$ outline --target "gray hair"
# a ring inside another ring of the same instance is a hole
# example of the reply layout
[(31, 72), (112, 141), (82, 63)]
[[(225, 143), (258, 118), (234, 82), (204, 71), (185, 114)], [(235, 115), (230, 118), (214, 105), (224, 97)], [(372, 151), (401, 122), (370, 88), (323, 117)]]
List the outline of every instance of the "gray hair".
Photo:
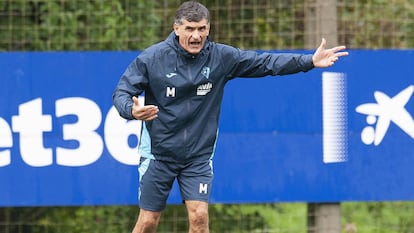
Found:
[(182, 24), (182, 19), (184, 19), (190, 22), (199, 22), (204, 19), (206, 19), (208, 24), (209, 22), (210, 24), (210, 17), (208, 9), (205, 6), (198, 2), (194, 1), (189, 1), (182, 3), (179, 7), (176, 12), (175, 19), (175, 23), (178, 24)]

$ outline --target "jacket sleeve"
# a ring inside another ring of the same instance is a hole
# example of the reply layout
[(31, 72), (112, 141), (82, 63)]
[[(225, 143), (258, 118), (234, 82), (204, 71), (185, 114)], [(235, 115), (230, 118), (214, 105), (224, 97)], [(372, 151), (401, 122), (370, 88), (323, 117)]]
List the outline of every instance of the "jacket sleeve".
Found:
[(123, 118), (131, 120), (135, 119), (132, 115), (132, 109), (133, 103), (132, 96), (139, 96), (143, 92), (148, 85), (148, 80), (145, 65), (138, 56), (127, 68), (121, 77), (113, 93), (112, 98), (113, 104)]
[(308, 71), (314, 67), (312, 59), (312, 54), (305, 54), (283, 53), (259, 53), (255, 51), (246, 51), (238, 49), (233, 50), (233, 56), (238, 60), (232, 71), (232, 77), (261, 77), (269, 75), (284, 75)]

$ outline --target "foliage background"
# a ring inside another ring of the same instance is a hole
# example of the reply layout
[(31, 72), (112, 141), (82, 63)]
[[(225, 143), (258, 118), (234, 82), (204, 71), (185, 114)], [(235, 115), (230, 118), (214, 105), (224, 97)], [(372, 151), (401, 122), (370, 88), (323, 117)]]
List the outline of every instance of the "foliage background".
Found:
[[(172, 0), (147, 1), (143, 0), (0, 0), (0, 51), (39, 51), (62, 50), (141, 50), (154, 43), (164, 39), (171, 31), (175, 10), (181, 1)], [(304, 49), (305, 38), (310, 32), (305, 31), (305, 22), (311, 20), (306, 13), (307, 8), (316, 4), (317, 0), (201, 0), (210, 10), (212, 21), (212, 29), (211, 36), (213, 40), (247, 49)], [(396, 48), (401, 49), (414, 47), (414, 0), (337, 0), (338, 42), (350, 48)]]
[[(69, 50), (80, 51), (103, 50), (141, 50), (154, 43), (164, 39), (171, 30), (175, 10), (181, 1), (172, 0), (147, 1), (143, 0), (0, 0), (0, 51), (64, 51)], [(305, 47), (305, 37), (306, 7), (310, 4), (314, 4), (315, 0), (201, 0), (210, 10), (212, 21), (212, 39), (246, 49), (301, 49)], [(407, 49), (414, 47), (414, 0), (337, 0), (338, 26), (338, 42), (350, 48), (362, 48), (371, 49), (384, 48)], [(38, 207), (0, 208), (0, 233), (59, 233), (130, 232), (134, 224), (137, 213), (137, 206), (94, 206), (92, 207)], [(239, 205), (221, 204), (211, 205), (211, 232), (231, 233), (252, 232), (306, 232), (306, 203), (268, 203)], [(397, 233), (414, 232), (414, 202), (346, 202), (341, 204), (342, 221), (344, 229), (350, 226), (356, 226), (359, 232), (370, 233)], [(164, 211), (158, 232), (185, 232), (187, 227), (185, 207), (171, 205)]]

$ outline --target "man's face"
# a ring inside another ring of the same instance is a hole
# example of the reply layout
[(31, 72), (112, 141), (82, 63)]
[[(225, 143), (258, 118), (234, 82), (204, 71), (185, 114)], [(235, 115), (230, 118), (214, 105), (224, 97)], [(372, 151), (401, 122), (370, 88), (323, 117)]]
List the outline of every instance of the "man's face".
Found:
[(198, 54), (204, 46), (206, 39), (209, 33), (210, 26), (206, 19), (202, 19), (201, 21), (197, 22), (190, 22), (184, 19), (183, 19), (181, 24), (174, 23), (174, 29), (175, 33), (179, 38), (179, 43), (182, 47), (185, 50), (191, 54)]

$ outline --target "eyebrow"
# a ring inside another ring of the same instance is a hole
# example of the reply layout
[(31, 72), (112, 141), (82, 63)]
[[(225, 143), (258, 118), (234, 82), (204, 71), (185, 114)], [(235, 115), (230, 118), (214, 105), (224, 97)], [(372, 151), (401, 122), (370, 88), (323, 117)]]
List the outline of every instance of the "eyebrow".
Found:
[(196, 27), (186, 26), (185, 29), (189, 29), (194, 30), (195, 29), (202, 30), (207, 28), (207, 27), (205, 24), (204, 26)]

